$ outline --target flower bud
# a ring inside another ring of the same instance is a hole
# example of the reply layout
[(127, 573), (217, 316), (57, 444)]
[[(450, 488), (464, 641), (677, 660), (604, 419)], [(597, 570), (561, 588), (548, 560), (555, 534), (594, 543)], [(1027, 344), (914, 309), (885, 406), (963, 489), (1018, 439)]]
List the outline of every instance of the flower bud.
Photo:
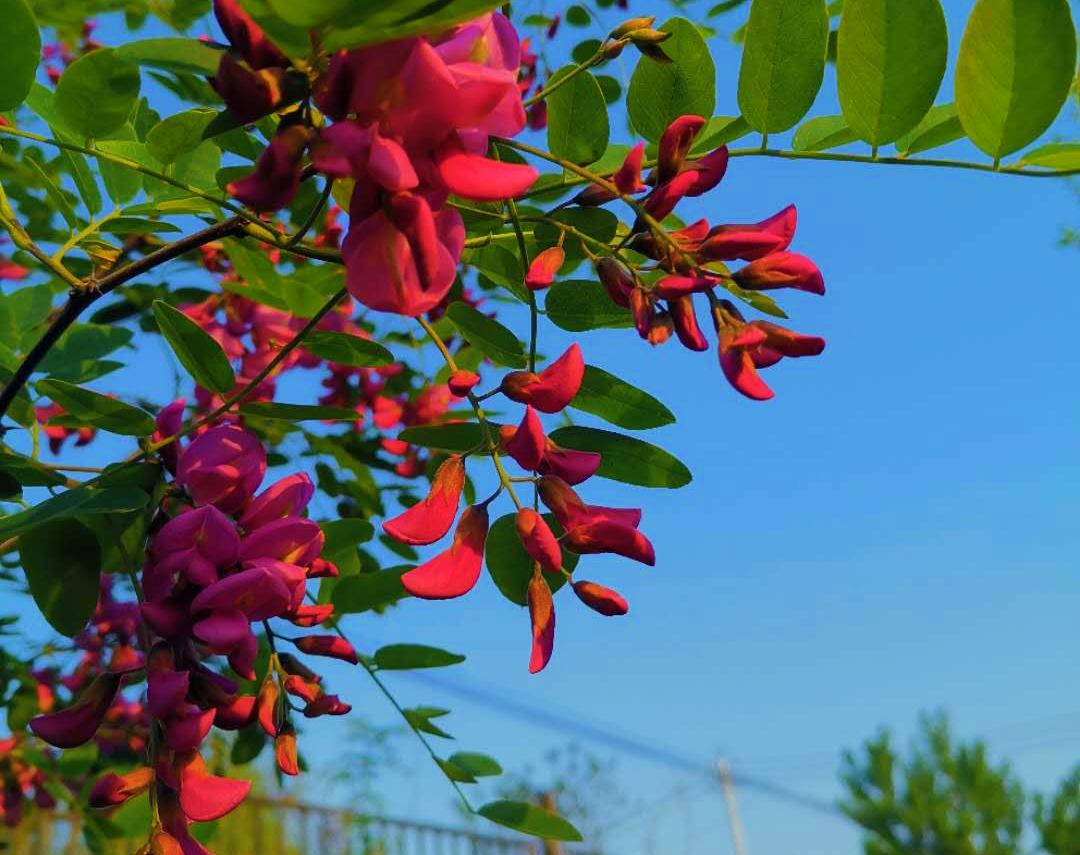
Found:
[(543, 250), (533, 259), (524, 281), (526, 286), (533, 291), (542, 290), (548, 287), (554, 282), (554, 278), (565, 261), (566, 255), (561, 246), (554, 246)]
[(30, 722), (30, 728), (39, 738), (57, 748), (74, 748), (87, 742), (94, 736), (118, 693), (124, 676), (110, 671), (95, 678), (75, 703), (61, 711), (33, 718)]
[(317, 636), (306, 636), (295, 640), (295, 646), (302, 652), (313, 655), (325, 656), (342, 660), (354, 665), (359, 664), (359, 659), (352, 645), (348, 641), (338, 636), (321, 635)]
[(585, 605), (603, 615), (608, 616), (616, 616), (625, 615), (629, 609), (627, 601), (614, 590), (586, 580), (582, 580), (574, 583), (572, 587), (578, 597)]
[(292, 726), (286, 725), (275, 739), (275, 759), (278, 767), (282, 773), (292, 776), (298, 775), (300, 771), (298, 759), (296, 734)]
[(530, 371), (518, 371), (507, 374), (501, 384), (501, 390), (508, 398), (519, 403), (528, 404), (545, 413), (555, 413), (564, 409), (577, 394), (584, 375), (584, 362), (579, 345), (575, 343), (560, 357), (538, 374)]
[(531, 578), (527, 591), (527, 600), (530, 616), (532, 635), (532, 646), (529, 667), (530, 673), (536, 673), (544, 669), (549, 662), (553, 652), (555, 629), (555, 615), (551, 590), (542, 573), (536, 572)]
[(224, 425), (209, 430), (198, 437), (184, 450), (178, 465), (177, 482), (187, 489), (197, 505), (213, 505), (225, 513), (234, 513), (246, 505), (263, 479), (266, 469), (266, 452), (259, 440), (251, 433), (234, 425)]
[(624, 308), (630, 308), (630, 295), (634, 285), (633, 279), (620, 262), (609, 256), (605, 256), (596, 263), (596, 270), (600, 281), (615, 304)]
[(534, 561), (538, 562), (544, 572), (559, 573), (562, 567), (562, 552), (557, 540), (544, 518), (536, 511), (531, 508), (523, 507), (517, 511), (515, 523), (517, 533), (525, 550)]
[(153, 767), (141, 767), (122, 775), (108, 771), (94, 783), (87, 800), (91, 807), (100, 809), (118, 806), (148, 789), (155, 777)]
[(649, 28), (655, 23), (656, 16), (643, 16), (629, 19), (619, 25), (609, 33), (609, 38), (614, 39), (620, 39), (634, 31)]
[(447, 384), (451, 391), (456, 397), (463, 398), (480, 382), (480, 376), (476, 373), (471, 371), (459, 369), (451, 374), (448, 380)]

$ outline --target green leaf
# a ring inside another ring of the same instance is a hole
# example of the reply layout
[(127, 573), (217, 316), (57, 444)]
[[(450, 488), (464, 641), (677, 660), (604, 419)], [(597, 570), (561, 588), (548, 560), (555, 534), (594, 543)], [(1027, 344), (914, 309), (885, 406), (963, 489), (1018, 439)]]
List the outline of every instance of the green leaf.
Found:
[[(143, 187), (143, 176), (129, 167), (107, 160), (99, 159), (98, 164), (105, 187), (110, 197), (115, 203), (123, 205), (132, 201)], [(97, 148), (104, 152), (124, 157), (152, 168), (157, 166), (149, 154), (145, 144), (134, 140), (102, 140), (97, 143)], [(152, 205), (151, 214), (166, 213)]]
[(374, 655), (374, 662), (380, 670), (407, 670), (446, 667), (458, 664), (465, 661), (466, 656), (449, 652), (439, 648), (416, 644), (393, 644), (379, 648)]
[(117, 216), (103, 223), (99, 230), (103, 233), (118, 235), (168, 233), (178, 233), (182, 231), (178, 226), (165, 221), (153, 220), (137, 217)]
[(686, 485), (693, 479), (690, 471), (682, 462), (665, 450), (636, 438), (600, 429), (577, 426), (568, 426), (555, 429), (549, 437), (558, 444), (571, 449), (598, 452), (603, 456), (597, 474), (605, 478), (645, 487), (668, 488), (678, 488)]
[(39, 369), (48, 374), (57, 374), (89, 360), (98, 360), (128, 344), (133, 338), (132, 331), (124, 328), (92, 323), (76, 323), (66, 332), (39, 365)]
[(360, 417), (356, 411), (341, 407), (295, 404), (272, 402), (252, 402), (243, 404), (239, 408), (240, 414), (254, 417), (288, 421), (355, 421)]
[(160, 331), (181, 363), (198, 384), (209, 390), (224, 393), (230, 392), (236, 385), (235, 375), (227, 356), (219, 343), (196, 323), (181, 311), (160, 300), (155, 300), (153, 304), (154, 315)]
[(473, 752), (457, 752), (448, 758), (449, 762), (462, 769), (475, 778), (501, 775), (503, 770), (500, 764), (493, 758), (485, 754)]
[(256, 759), (268, 742), (266, 735), (258, 723), (254, 723), (239, 730), (231, 749), (230, 759), (233, 764), (244, 765)]
[[(610, 131), (606, 100), (598, 82), (588, 71), (580, 71), (547, 97), (548, 117), (547, 137), (549, 149), (553, 154), (580, 165), (588, 165), (599, 159), (607, 148)], [(558, 84), (559, 80), (574, 72), (578, 65), (571, 64), (559, 70), (547, 83), (549, 87)]]
[(633, 319), (629, 310), (613, 303), (605, 288), (598, 282), (591, 280), (562, 280), (549, 288), (545, 300), (545, 310), (550, 320), (559, 327), (570, 332), (578, 332), (601, 328), (627, 328), (633, 326)]
[(859, 138), (847, 124), (843, 116), (825, 116), (813, 118), (799, 126), (792, 138), (792, 150), (797, 151), (822, 151), (855, 142)]
[(125, 43), (114, 50), (121, 58), (137, 64), (166, 71), (194, 74), (202, 76), (212, 76), (216, 74), (223, 51), (197, 39), (179, 38), (152, 38)]
[(42, 465), (32, 458), (5, 451), (0, 451), (0, 470), (12, 478), (20, 485), (24, 487), (39, 486), (60, 486), (64, 484), (66, 479), (57, 472)]
[(55, 94), (55, 108), (69, 127), (84, 136), (94, 138), (103, 137), (120, 128), (128, 119), (137, 104), (140, 88), (140, 78), (138, 66), (124, 58), (111, 48), (100, 48), (83, 55), (65, 70), (57, 86)]
[(690, 151), (691, 154), (702, 154), (737, 140), (751, 133), (752, 129), (743, 117), (718, 116), (710, 119), (706, 125), (695, 139)]
[(76, 230), (79, 226), (79, 219), (71, 203), (66, 195), (47, 173), (36, 158), (28, 157), (24, 161), (36, 175), (38, 181), (44, 189), (49, 200), (59, 212), (71, 230)]
[(896, 141), (896, 150), (905, 156), (932, 149), (963, 138), (964, 132), (956, 112), (955, 104), (950, 103), (932, 107), (917, 127)]
[[(420, 446), (454, 452), (464, 452), (486, 443), (485, 433), (477, 422), (456, 422), (443, 424), (420, 426), (407, 428), (398, 434), (398, 439)], [(498, 427), (493, 425), (491, 429), (497, 435)]]
[[(485, 561), (490, 575), (502, 595), (519, 606), (527, 605), (527, 589), (533, 574), (534, 561), (524, 549), (516, 529), (516, 514), (510, 513), (499, 518), (490, 526), (485, 547)], [(544, 573), (545, 579), (553, 592), (558, 590), (567, 581), (563, 573)], [(562, 548), (563, 568), (570, 572), (578, 565), (579, 555)], [(545, 519), (557, 535), (562, 532), (552, 514), (543, 514)]]
[(1054, 170), (1067, 170), (1080, 169), (1080, 143), (1058, 143), (1044, 145), (1024, 153), (1018, 162), (1018, 165), (1036, 166)]
[(0, 21), (4, 22), (0, 30), (0, 110), (10, 110), (18, 106), (26, 99), (34, 82), (41, 53), (41, 38), (33, 12), (27, 0), (0, 0)]
[(385, 365), (394, 362), (393, 354), (386, 348), (375, 342), (347, 333), (324, 331), (314, 331), (304, 338), (303, 347), (314, 355), (326, 360), (343, 365), (365, 367)]
[(80, 152), (61, 150), (60, 157), (77, 188), (90, 216), (95, 216), (102, 210), (103, 204), (102, 196), (95, 177), (85, 156)]
[(44, 379), (36, 383), (37, 392), (47, 396), (62, 407), (79, 422), (118, 434), (136, 436), (148, 436), (155, 431), (154, 417), (143, 410), (102, 394), (57, 379)]
[(412, 564), (401, 567), (350, 576), (340, 579), (333, 589), (332, 598), (336, 611), (342, 614), (360, 613), (375, 609), (380, 609), (408, 596), (401, 583), (401, 577), (412, 568)]
[(651, 429), (674, 423), (676, 418), (665, 405), (651, 395), (602, 369), (591, 365), (586, 365), (580, 389), (570, 405), (576, 409), (592, 414), (620, 427), (633, 430)]
[(201, 107), (182, 112), (165, 118), (149, 130), (146, 137), (146, 144), (150, 153), (161, 163), (166, 165), (175, 162), (181, 155), (194, 150), (204, 141), (207, 130), (220, 114), (211, 108)]
[(837, 78), (841, 110), (848, 125), (858, 137), (875, 146), (891, 142), (914, 128), (932, 106), (945, 72), (948, 48), (948, 37), (944, 13), (939, 0), (845, 0), (838, 36), (837, 53)]
[(574, 842), (583, 840), (580, 832), (567, 820), (530, 803), (499, 800), (487, 804), (477, 809), (477, 813), (493, 822), (531, 836), (546, 839)]
[(743, 116), (754, 129), (763, 134), (781, 132), (794, 126), (810, 109), (823, 80), (829, 31), (829, 20), (824, 0), (753, 0), (748, 23), (738, 83), (738, 104)]
[(955, 86), (957, 112), (965, 132), (978, 147), (996, 160), (1029, 145), (1051, 125), (1067, 98), (1076, 68), (1076, 34), (1067, 0), (978, 0), (965, 28), (957, 62)]
[(448, 306), (446, 313), (462, 335), (467, 341), (498, 364), (520, 369), (528, 364), (521, 344), (515, 334), (498, 321), (485, 315), (465, 302), (455, 301)]
[(345, 518), (337, 520), (329, 521), (320, 523), (325, 539), (323, 550), (324, 554), (331, 556), (370, 540), (374, 535), (374, 526), (369, 520), (357, 518)]
[(442, 717), (448, 714), (449, 710), (433, 707), (417, 707), (403, 710), (404, 717), (415, 729), (424, 733), (447, 739), (454, 739), (451, 735), (433, 723), (430, 719)]
[(676, 17), (665, 23), (660, 29), (673, 35), (663, 43), (663, 50), (673, 62), (661, 64), (645, 56), (640, 59), (632, 77), (627, 96), (627, 109), (634, 128), (649, 141), (657, 141), (670, 122), (682, 115), (691, 114), (706, 118), (711, 117), (715, 104), (715, 66), (710, 50), (697, 26), (686, 18)]
[(42, 524), (22, 533), (19, 539), (20, 556), (32, 597), (43, 617), (58, 632), (69, 637), (75, 636), (85, 628), (96, 607), (100, 592), (101, 557), (97, 538), (88, 527), (73, 519), (63, 519)]

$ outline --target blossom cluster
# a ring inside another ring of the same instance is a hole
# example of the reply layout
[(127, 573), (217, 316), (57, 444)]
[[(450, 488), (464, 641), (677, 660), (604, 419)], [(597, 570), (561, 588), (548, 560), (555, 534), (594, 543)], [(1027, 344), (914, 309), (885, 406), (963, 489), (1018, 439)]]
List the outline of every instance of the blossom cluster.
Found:
[[(229, 185), (234, 196), (258, 211), (274, 211), (288, 204), (299, 187), (305, 152), (309, 152), (312, 166), (330, 179), (355, 181), (349, 208), (349, 229), (341, 245), (350, 293), (369, 308), (413, 316), (429, 311), (443, 301), (452, 286), (466, 237), (461, 215), (446, 203), (450, 194), (473, 201), (492, 201), (515, 197), (533, 184), (539, 174), (530, 166), (488, 158), (489, 136), (514, 136), (526, 126), (518, 81), (522, 50), (515, 29), (500, 13), (490, 13), (435, 37), (416, 37), (336, 53), (311, 87), (316, 105), (333, 123), (324, 127), (309, 126), (302, 111), (285, 112), (275, 135), (251, 174)], [(234, 51), (223, 56), (214, 84), (236, 118), (247, 122), (273, 111), (284, 99), (292, 64), (235, 0), (215, 0), (215, 14)]]
[[(265, 623), (276, 617), (302, 628), (316, 627), (330, 618), (333, 606), (306, 603), (307, 579), (337, 575), (337, 567), (320, 556), (325, 538), (320, 526), (303, 515), (315, 487), (304, 473), (288, 476), (258, 492), (268, 468), (265, 449), (253, 434), (236, 425), (223, 424), (203, 432), (168, 462), (174, 472), (174, 490), (156, 516), (141, 579), (143, 603), (122, 608), (131, 635), (144, 632), (151, 645), (146, 657), (136, 652), (111, 660), (70, 705), (31, 720), (34, 733), (53, 746), (69, 749), (97, 736), (117, 705), (124, 682), (146, 674), (145, 711), (151, 734), (151, 763), (124, 774), (108, 772), (91, 788), (90, 805), (109, 809), (154, 786), (159, 819), (150, 844), (151, 850), (201, 855), (207, 851), (189, 834), (189, 823), (211, 821), (228, 813), (246, 797), (251, 782), (211, 775), (198, 749), (213, 727), (232, 731), (256, 722), (274, 740), (277, 765), (285, 774), (298, 774), (299, 764), (290, 695), (304, 705), (295, 708), (308, 718), (348, 713), (350, 706), (322, 688), (322, 679), (293, 655), (270, 650), (268, 669), (255, 690), (245, 691), (241, 683), (215, 667), (216, 657), (224, 657), (237, 679), (255, 682), (260, 646), (252, 626), (263, 623), (270, 643), (285, 640)], [(354, 649), (337, 635), (305, 635), (289, 640), (300, 652), (358, 662)], [(184, 403), (178, 401), (158, 415), (160, 434), (177, 433)]]
[[(548, 665), (554, 649), (555, 615), (551, 587), (544, 574), (566, 575), (581, 602), (603, 615), (620, 615), (628, 612), (628, 604), (617, 592), (585, 579), (574, 580), (565, 565), (562, 547), (579, 554), (612, 553), (650, 565), (656, 563), (652, 543), (638, 530), (642, 511), (585, 504), (573, 488), (594, 475), (602, 462), (600, 454), (562, 448), (546, 436), (538, 413), (555, 414), (565, 409), (581, 388), (585, 366), (580, 347), (576, 343), (541, 372), (514, 371), (504, 375), (497, 390), (510, 401), (526, 406), (519, 426), (503, 425), (499, 435), (499, 449), (532, 476), (539, 498), (549, 510), (562, 533), (558, 537), (546, 517), (519, 502), (515, 522), (519, 539), (533, 566), (527, 592), (532, 639), (529, 669), (535, 673)], [(446, 535), (457, 521), (450, 547), (403, 575), (402, 584), (411, 595), (425, 599), (447, 599), (465, 595), (476, 585), (481, 571), (489, 521), (488, 506), (503, 490), (457, 514), (465, 481), (465, 461), (462, 455), (452, 455), (438, 468), (426, 498), (383, 524), (386, 533), (399, 542), (415, 546), (432, 544)], [(466, 391), (476, 384), (476, 376), (463, 371), (450, 379)]]

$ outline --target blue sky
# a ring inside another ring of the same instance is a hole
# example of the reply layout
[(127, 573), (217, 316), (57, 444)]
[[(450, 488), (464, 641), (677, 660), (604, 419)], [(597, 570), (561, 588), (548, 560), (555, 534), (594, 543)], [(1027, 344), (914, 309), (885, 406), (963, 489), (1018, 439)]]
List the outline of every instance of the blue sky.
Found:
[[(794, 249), (813, 257), (825, 273), (827, 296), (781, 295), (795, 329), (825, 335), (829, 347), (820, 358), (785, 362), (767, 373), (777, 398), (764, 404), (747, 401), (727, 388), (712, 352), (694, 355), (673, 343), (653, 351), (628, 331), (601, 331), (581, 337), (588, 361), (625, 376), (664, 400), (680, 421), (647, 437), (680, 455), (695, 475), (683, 491), (650, 491), (593, 479), (582, 490), (594, 503), (640, 506), (659, 559), (652, 570), (617, 558), (590, 558), (581, 565), (589, 577), (619, 588), (633, 604), (627, 619), (603, 619), (560, 596), (556, 657), (544, 674), (527, 675), (527, 618), (485, 579), (469, 597), (450, 603), (406, 602), (388, 618), (349, 618), (347, 628), (370, 646), (391, 641), (423, 642), (465, 652), (469, 662), (439, 678), (665, 747), (706, 767), (725, 755), (740, 770), (825, 800), (835, 798), (838, 754), (888, 724), (906, 739), (920, 710), (945, 708), (963, 736), (985, 735), (1033, 787), (1049, 788), (1080, 756), (1080, 681), (1076, 681), (1076, 590), (1077, 356), (1070, 322), (1080, 311), (1078, 253), (1054, 245), (1060, 229), (1078, 221), (1077, 195), (1063, 182), (943, 170), (739, 158), (719, 189), (683, 212), (718, 222), (753, 222), (794, 201), (800, 212)], [(618, 855), (698, 855), (731, 851), (719, 790), (710, 778), (584, 742), (617, 762), (617, 784), (641, 808), (621, 817), (603, 843)], [(448, 705), (458, 748), (486, 750), (514, 769), (577, 736), (576, 730), (513, 717), (404, 675), (391, 683), (406, 703)], [(751, 852), (827, 855), (859, 852), (857, 833), (846, 822), (740, 787), (738, 794)], [(455, 818), (451, 790), (409, 741), (401, 741), (402, 769), (386, 778), (382, 798), (388, 811), (436, 820)], [(332, 684), (372, 721), (392, 723), (392, 713), (359, 674), (334, 667)], [(719, 114), (734, 114), (738, 51), (721, 35), (715, 39)], [(301, 742), (317, 766), (329, 770), (341, 755), (344, 724), (310, 727)], [(166, 363), (151, 357), (132, 380), (141, 391), (160, 390)], [(348, 789), (309, 779), (298, 790), (310, 798), (347, 800)], [(954, 45), (970, 2), (946, 2)], [(571, 337), (545, 326), (540, 349), (557, 354)], [(836, 113), (831, 71), (814, 113)], [(102, 437), (86, 456), (106, 455), (123, 444)], [(667, 14), (664, 3), (634, 1), (632, 12)], [(962, 143), (950, 155), (982, 157)], [(1064, 121), (1057, 131), (1075, 136), (1076, 122)], [(292, 402), (313, 388), (292, 387)], [(104, 27), (107, 43), (120, 31)]]

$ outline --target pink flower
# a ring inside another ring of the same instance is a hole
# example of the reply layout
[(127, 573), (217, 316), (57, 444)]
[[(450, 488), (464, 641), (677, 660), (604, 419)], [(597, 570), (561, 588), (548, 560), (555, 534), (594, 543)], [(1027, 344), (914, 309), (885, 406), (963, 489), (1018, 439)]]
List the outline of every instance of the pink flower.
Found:
[(555, 276), (565, 261), (565, 253), (561, 246), (554, 246), (543, 250), (537, 254), (531, 263), (525, 278), (525, 285), (531, 290), (535, 291), (545, 289), (553, 283)]
[(800, 254), (784, 251), (769, 254), (735, 272), (734, 277), (740, 287), (749, 290), (767, 290), (788, 287), (820, 295), (825, 294), (825, 286), (821, 272), (811, 260)]
[(556, 476), (544, 476), (538, 482), (540, 497), (565, 530), (565, 543), (568, 548), (580, 554), (615, 553), (649, 565), (655, 565), (655, 554), (651, 542), (637, 530), (641, 517), (641, 510), (612, 508), (584, 504), (571, 487)]
[(239, 612), (243, 617), (246, 630), (247, 623), (265, 620), (280, 614), (289, 608), (291, 595), (283, 579), (264, 565), (256, 565), (226, 577), (208, 586), (196, 595), (191, 604), (192, 614), (208, 611), (216, 613)]
[(227, 185), (228, 191), (243, 203), (260, 212), (275, 211), (290, 203), (299, 187), (302, 157), (310, 137), (310, 130), (302, 125), (279, 126), (271, 142), (260, 156), (252, 173)]
[(557, 540), (544, 518), (536, 511), (531, 508), (524, 507), (518, 510), (515, 521), (517, 534), (529, 556), (538, 563), (545, 572), (560, 573), (562, 566), (562, 552)]
[(267, 558), (302, 567), (311, 564), (320, 554), (326, 538), (318, 524), (308, 519), (299, 517), (285, 517), (268, 523), (254, 530), (241, 540), (239, 555), (241, 561), (246, 562)]
[(88, 742), (96, 733), (119, 691), (123, 677), (121, 673), (107, 672), (95, 678), (74, 704), (58, 712), (33, 718), (30, 722), (31, 729), (39, 738), (58, 748), (73, 748)]
[(467, 508), (463, 513), (454, 534), (453, 542), (448, 549), (402, 576), (402, 585), (411, 595), (425, 599), (444, 599), (462, 596), (474, 587), (479, 577), (482, 565), (484, 545), (488, 528), (488, 515), (485, 507), (478, 505)]
[(256, 496), (239, 517), (239, 523), (246, 530), (250, 531), (270, 522), (287, 517), (301, 515), (313, 496), (315, 487), (307, 473), (297, 473), (281, 479)]
[(776, 252), (786, 250), (794, 236), (797, 222), (797, 211), (793, 204), (774, 215), (756, 224), (744, 225), (720, 225), (711, 229), (697, 251), (700, 258), (707, 261), (740, 259), (747, 261), (754, 261)]
[(198, 822), (210, 822), (225, 816), (239, 805), (250, 791), (251, 784), (249, 780), (234, 779), (210, 775), (202, 758), (196, 751), (178, 760), (180, 791), (180, 805), (184, 813), (190, 820)]
[(266, 452), (257, 438), (241, 428), (231, 425), (224, 425), (209, 430), (198, 437), (184, 450), (178, 465), (177, 482), (188, 490), (197, 505), (213, 505), (226, 513), (236, 513), (248, 503), (264, 477), (266, 469)]
[(260, 69), (275, 66), (287, 67), (290, 62), (284, 55), (267, 37), (263, 30), (236, 0), (214, 0), (213, 10), (220, 26), (229, 42), (253, 68)]
[(556, 619), (551, 591), (541, 572), (535, 572), (531, 579), (527, 591), (527, 601), (530, 615), (532, 643), (529, 667), (530, 673), (536, 673), (544, 669), (550, 661), (553, 651)]
[(524, 469), (534, 471), (539, 467), (544, 455), (546, 439), (540, 419), (531, 405), (527, 405), (524, 417), (516, 430), (504, 425), (503, 432), (509, 434), (509, 438), (503, 439), (503, 446), (511, 457)]
[(427, 496), (396, 517), (384, 522), (383, 529), (398, 542), (414, 545), (428, 545), (440, 539), (449, 531), (455, 518), (465, 480), (465, 466), (460, 456), (453, 455), (441, 464), (433, 477), (431, 487)]
[(96, 781), (88, 795), (88, 803), (92, 807), (101, 809), (115, 807), (124, 803), (129, 799), (146, 791), (154, 780), (154, 770), (149, 767), (141, 767), (122, 775), (109, 771)]
[(579, 346), (575, 343), (570, 346), (565, 353), (539, 374), (528, 371), (517, 371), (507, 374), (502, 381), (500, 389), (508, 398), (519, 403), (529, 404), (544, 413), (555, 413), (564, 409), (578, 392), (584, 375), (584, 360)]
[(614, 590), (586, 580), (581, 580), (574, 583), (572, 587), (575, 593), (582, 602), (590, 608), (605, 616), (617, 616), (624, 615), (629, 611), (629, 606), (626, 600)]
[(297, 648), (305, 653), (339, 659), (354, 664), (358, 664), (359, 660), (357, 655), (351, 644), (339, 636), (320, 635), (302, 637), (294, 641)]
[(476, 373), (472, 371), (464, 370), (459, 369), (451, 374), (448, 380), (447, 384), (450, 390), (456, 397), (463, 398), (480, 382), (480, 376)]
[(240, 539), (233, 522), (213, 505), (205, 505), (183, 513), (166, 523), (154, 537), (152, 545), (153, 560), (144, 573), (148, 596), (155, 601), (164, 597), (171, 588), (171, 580), (178, 572), (196, 585), (207, 585), (218, 580), (218, 570), (236, 562), (239, 553)]

